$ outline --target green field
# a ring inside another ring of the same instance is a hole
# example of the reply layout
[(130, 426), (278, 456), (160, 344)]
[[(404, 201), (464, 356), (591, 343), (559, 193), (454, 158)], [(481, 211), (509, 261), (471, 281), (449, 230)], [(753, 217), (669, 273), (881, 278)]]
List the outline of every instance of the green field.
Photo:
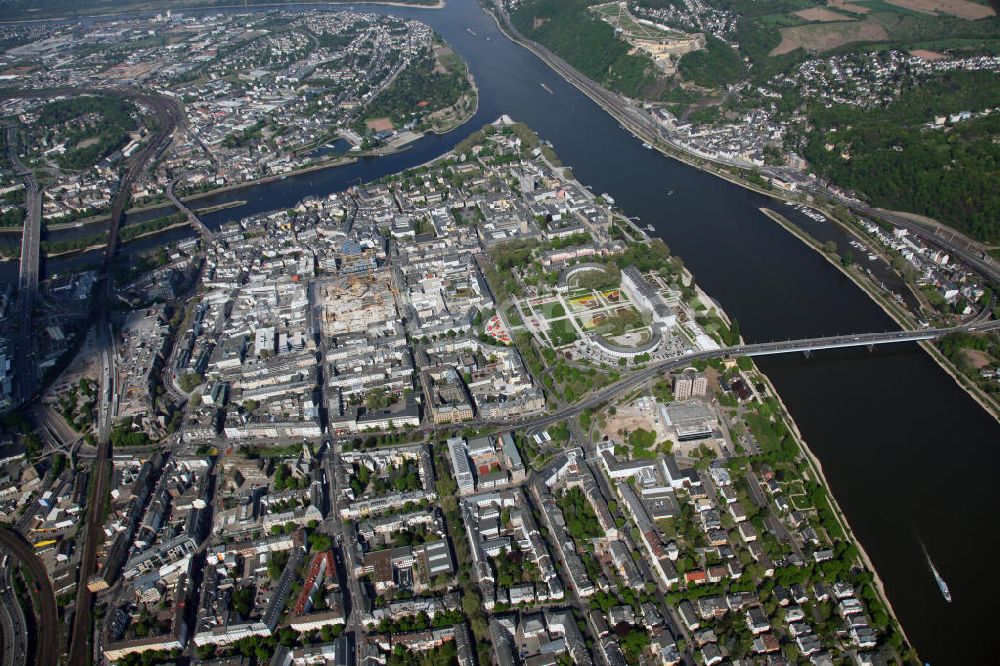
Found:
[(567, 319), (551, 322), (548, 334), (553, 346), (558, 347), (569, 344), (577, 340), (578, 336), (571, 322)]
[(540, 305), (534, 305), (533, 308), (544, 316), (548, 320), (560, 318), (566, 315), (565, 309), (559, 302), (554, 300), (554, 301)]
[(654, 26), (641, 23), (629, 13), (621, 11), (617, 2), (594, 6), (589, 10), (614, 27), (620, 28), (631, 37), (638, 39), (660, 39), (670, 37), (685, 36), (682, 32), (671, 30), (663, 30)]

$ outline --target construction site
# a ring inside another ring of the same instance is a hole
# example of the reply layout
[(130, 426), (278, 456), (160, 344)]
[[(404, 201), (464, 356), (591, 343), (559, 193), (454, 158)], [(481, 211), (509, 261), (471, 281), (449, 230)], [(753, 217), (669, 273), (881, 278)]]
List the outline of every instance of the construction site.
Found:
[(344, 277), (338, 277), (317, 283), (318, 299), (322, 309), (322, 332), (325, 337), (333, 337), (349, 333), (363, 332), (374, 327), (398, 320), (398, 310), (396, 302), (397, 291), (390, 272), (370, 271), (365, 273)]

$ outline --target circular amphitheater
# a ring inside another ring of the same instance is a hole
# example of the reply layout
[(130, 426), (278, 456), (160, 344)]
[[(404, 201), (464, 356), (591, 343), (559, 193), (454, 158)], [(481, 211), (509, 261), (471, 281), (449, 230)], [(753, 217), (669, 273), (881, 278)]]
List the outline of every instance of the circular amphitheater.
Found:
[(602, 335), (594, 333), (590, 335), (591, 342), (603, 352), (611, 356), (619, 358), (633, 358), (642, 354), (651, 352), (661, 343), (662, 335), (657, 327), (652, 327), (650, 333), (650, 339), (640, 345), (634, 346), (623, 346), (610, 341)]
[(613, 269), (605, 264), (592, 262), (573, 265), (566, 268), (560, 274), (557, 284), (557, 289), (565, 290), (570, 288), (570, 280), (574, 277), (586, 272), (596, 271), (603, 272), (608, 272)]

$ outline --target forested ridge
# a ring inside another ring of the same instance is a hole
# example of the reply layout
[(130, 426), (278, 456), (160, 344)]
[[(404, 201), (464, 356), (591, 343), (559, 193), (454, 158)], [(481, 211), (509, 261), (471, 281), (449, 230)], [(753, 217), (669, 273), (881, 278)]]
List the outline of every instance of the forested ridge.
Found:
[(714, 88), (720, 88), (736, 83), (746, 75), (746, 68), (738, 52), (716, 37), (707, 35), (706, 48), (686, 54), (679, 60), (678, 67), (681, 74), (686, 81), (690, 81), (700, 86)]
[(435, 71), (436, 60), (429, 50), (426, 54), (408, 65), (387, 88), (376, 97), (365, 111), (367, 118), (390, 117), (397, 129), (415, 117), (454, 105), (464, 93), (468, 92), (471, 87), (467, 77), (467, 70), (464, 62), (457, 58), (451, 58), (452, 64), (447, 72)]
[(655, 97), (658, 89), (664, 88), (664, 81), (659, 77), (657, 68), (648, 56), (629, 53), (630, 47), (626, 42), (616, 37), (612, 27), (586, 10), (594, 3), (589, 0), (525, 0), (511, 15), (512, 24), (525, 36), (542, 44), (564, 59), (583, 74), (612, 90), (636, 98)]
[(934, 118), (964, 111), (977, 112), (1000, 107), (1000, 78), (990, 72), (952, 72), (904, 92), (899, 99), (884, 109), (863, 110), (848, 106), (810, 106), (809, 117), (815, 129), (808, 135), (803, 152), (816, 171), (839, 185), (865, 193), (874, 205), (933, 217), (979, 240), (1000, 241), (1000, 146), (993, 140), (1000, 135), (1000, 114), (995, 113), (959, 122), (948, 128), (928, 128)]

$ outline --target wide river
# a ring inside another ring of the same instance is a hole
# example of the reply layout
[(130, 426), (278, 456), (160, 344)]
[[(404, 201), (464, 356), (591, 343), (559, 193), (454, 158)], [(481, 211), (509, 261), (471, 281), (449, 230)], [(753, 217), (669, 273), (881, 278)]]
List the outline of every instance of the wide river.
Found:
[[(1000, 545), (995, 522), (1000, 510), (1000, 426), (915, 344), (904, 344), (867, 351), (825, 352), (811, 356), (764, 357), (759, 363), (773, 381), (809, 445), (821, 461), (836, 498), (883, 580), (892, 604), (921, 657), (932, 664), (984, 663), (993, 651), (992, 600), (1000, 585), (992, 573), (993, 549)], [(778, 203), (641, 147), (616, 121), (527, 50), (508, 40), (474, 0), (450, 0), (443, 11), (369, 5), (371, 11), (415, 18), (430, 24), (468, 61), (480, 91), (480, 108), (474, 120), (448, 135), (425, 137), (402, 153), (204, 199), (198, 207), (245, 199), (248, 204), (205, 216), (211, 226), (257, 212), (287, 207), (307, 195), (321, 195), (426, 162), (446, 151), (472, 131), (504, 114), (526, 123), (549, 142), (582, 183), (612, 195), (624, 212), (650, 224), (692, 271), (700, 285), (739, 323), (748, 342), (896, 328), (894, 323), (867, 296), (816, 253), (757, 210), (765, 204), (789, 212)], [(954, 603), (946, 603), (929, 571), (922, 543), (951, 588)], [(162, 236), (141, 243), (145, 246), (165, 241)], [(798, 215), (797, 223), (815, 224)]]

